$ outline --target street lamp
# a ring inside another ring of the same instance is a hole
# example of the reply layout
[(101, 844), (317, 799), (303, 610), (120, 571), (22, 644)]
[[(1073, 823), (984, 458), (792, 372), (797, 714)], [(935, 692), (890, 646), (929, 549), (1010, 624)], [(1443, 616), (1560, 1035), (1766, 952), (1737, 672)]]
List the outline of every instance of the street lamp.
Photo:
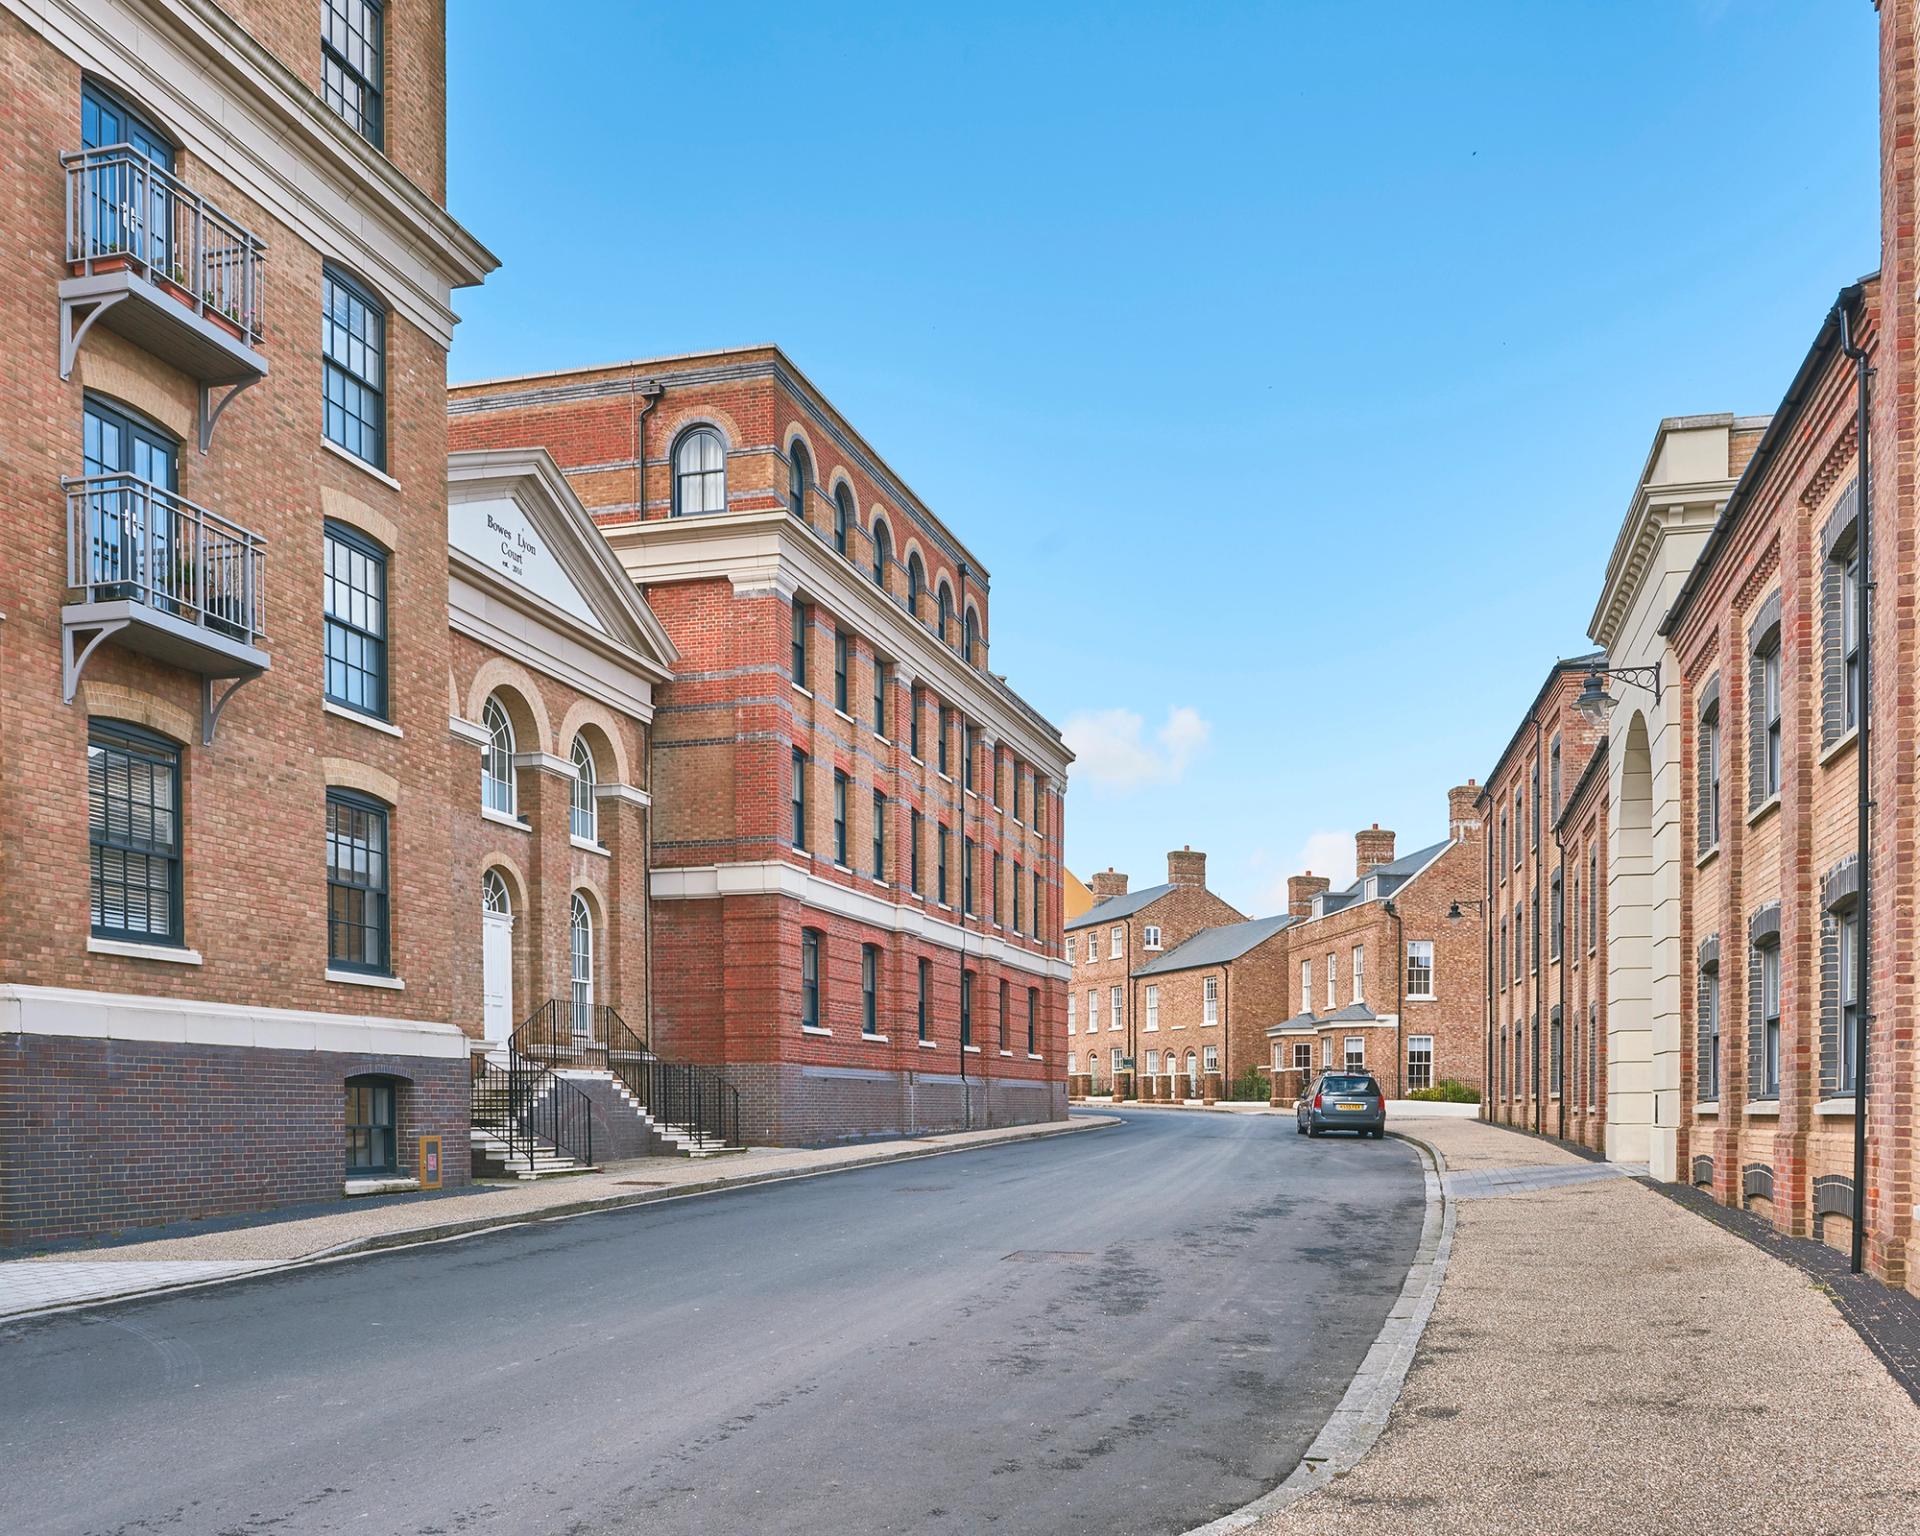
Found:
[[(1449, 922), (1459, 922), (1464, 919), (1463, 904), (1461, 900), (1455, 898), (1451, 903), (1446, 915)], [(1469, 898), (1465, 904), (1474, 908), (1480, 913), (1484, 913), (1485, 904), (1483, 900)]]
[(1604, 726), (1618, 701), (1606, 692), (1605, 679), (1615, 676), (1651, 692), (1656, 704), (1661, 700), (1660, 664), (1656, 663), (1644, 666), (1598, 667), (1589, 670), (1582, 691), (1574, 703), (1574, 708), (1592, 724)]

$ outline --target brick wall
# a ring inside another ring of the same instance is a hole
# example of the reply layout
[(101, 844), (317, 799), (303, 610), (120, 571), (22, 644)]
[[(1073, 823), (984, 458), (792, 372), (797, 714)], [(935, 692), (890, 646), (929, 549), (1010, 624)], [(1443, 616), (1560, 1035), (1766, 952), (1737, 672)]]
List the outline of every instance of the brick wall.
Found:
[(468, 1078), (466, 1062), (377, 1055), (146, 1043), (29, 1035), (0, 1035), (0, 1245), (25, 1245), (146, 1225), (252, 1212), (285, 1203), (340, 1197), (344, 1173), (344, 1084), (349, 1077), (375, 1073), (406, 1079), (395, 1098), (400, 1175), (414, 1177), (419, 1135), (441, 1135), (443, 1186), (468, 1182)]

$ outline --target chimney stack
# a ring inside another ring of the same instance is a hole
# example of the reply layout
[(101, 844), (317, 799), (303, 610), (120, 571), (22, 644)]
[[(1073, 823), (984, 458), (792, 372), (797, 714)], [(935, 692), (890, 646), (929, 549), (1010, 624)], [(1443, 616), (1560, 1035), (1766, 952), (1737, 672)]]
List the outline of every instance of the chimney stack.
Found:
[(1355, 834), (1355, 866), (1356, 878), (1363, 878), (1381, 865), (1392, 863), (1395, 853), (1395, 833), (1390, 830), (1382, 830), (1377, 822), (1370, 827)]
[(1205, 888), (1206, 882), (1206, 853), (1195, 852), (1188, 846), (1180, 850), (1167, 853), (1168, 882), (1176, 886)]
[(1482, 792), (1476, 781), (1471, 778), (1463, 785), (1449, 790), (1450, 834), (1454, 841), (1461, 841), (1478, 832), (1483, 822), (1477, 805)]
[(1313, 897), (1330, 889), (1330, 881), (1324, 877), (1315, 877), (1310, 870), (1288, 879), (1289, 915), (1297, 920), (1310, 918), (1312, 914)]
[(1091, 890), (1096, 902), (1128, 893), (1129, 877), (1123, 873), (1116, 873), (1111, 866), (1105, 872), (1095, 872), (1091, 882)]

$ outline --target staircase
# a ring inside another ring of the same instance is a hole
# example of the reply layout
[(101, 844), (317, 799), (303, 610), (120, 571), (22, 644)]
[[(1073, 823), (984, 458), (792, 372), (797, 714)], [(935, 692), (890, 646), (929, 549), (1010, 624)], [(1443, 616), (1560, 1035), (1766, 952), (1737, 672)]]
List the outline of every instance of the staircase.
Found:
[(592, 1164), (595, 1115), (599, 1114), (604, 1155), (621, 1156), (614, 1150), (630, 1134), (612, 1120), (629, 1111), (637, 1123), (632, 1128), (649, 1154), (706, 1158), (741, 1152), (738, 1090), (709, 1068), (662, 1060), (607, 1004), (580, 1007), (556, 998), (543, 1004), (512, 1034), (506, 1064), (492, 1063), (475, 1080), (473, 1143), (476, 1159), (499, 1160), (523, 1178), (578, 1171)]
[(470, 1145), (476, 1175), (532, 1179), (595, 1171), (592, 1152), (592, 1103), (580, 1089), (519, 1049), (517, 1031), (504, 1062), (479, 1061), (472, 1081)]

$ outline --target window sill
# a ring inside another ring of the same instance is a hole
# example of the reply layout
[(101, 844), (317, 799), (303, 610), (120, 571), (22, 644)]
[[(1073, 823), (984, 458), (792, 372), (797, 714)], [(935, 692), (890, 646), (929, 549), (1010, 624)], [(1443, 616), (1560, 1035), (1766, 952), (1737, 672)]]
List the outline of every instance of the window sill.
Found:
[(1850, 1094), (1821, 1099), (1816, 1105), (1814, 1111), (1816, 1115), (1825, 1118), (1852, 1118), (1855, 1113), (1855, 1098)]
[(965, 1045), (961, 1048), (964, 1053), (977, 1055), (981, 1053), (981, 1048), (973, 1045)]
[(1819, 765), (1824, 767), (1842, 755), (1857, 742), (1859, 728), (1857, 723), (1822, 751), (1818, 759)]
[(877, 731), (872, 733), (873, 739), (883, 745), (889, 746), (893, 745), (892, 741), (888, 737)]
[(793, 689), (797, 692), (810, 699), (814, 697), (813, 693), (804, 685), (796, 681), (792, 683)]
[(1721, 850), (1721, 844), (1717, 842), (1697, 855), (1695, 862), (1696, 869), (1700, 869), (1719, 858)]
[(483, 820), (530, 834), (532, 830), (531, 824), (513, 815), (482, 805), (481, 812)]
[(997, 1054), (1001, 1057), (1010, 1059), (1014, 1056), (1014, 1052), (1008, 1049), (1000, 1049)]
[(419, 1191), (420, 1187), (417, 1179), (397, 1176), (379, 1176), (345, 1179), (343, 1186), (343, 1197), (352, 1198)]
[(943, 781), (949, 784), (953, 782), (951, 775), (944, 770), (936, 769), (936, 776)]
[(405, 982), (398, 977), (328, 968), (324, 974), (326, 982), (396, 991), (404, 990)]
[(831, 1029), (827, 1027), (803, 1025), (799, 1026), (804, 1035), (831, 1037), (832, 1033)]
[(388, 721), (327, 699), (323, 699), (323, 713), (347, 720), (375, 731), (400, 739), (404, 737), (402, 729)]
[(938, 1042), (931, 1040), (921, 1039), (916, 1042), (918, 1047), (924, 1049), (939, 1049)]
[(851, 725), (856, 725), (857, 723), (852, 715), (847, 710), (835, 705), (834, 714)]
[(1780, 794), (1776, 792), (1749, 813), (1747, 819), (1747, 824), (1750, 828), (1757, 825), (1779, 810), (1782, 802)]
[(1041, 1055), (1031, 1052), (1026, 1053), (1026, 1059), (1030, 1061), (1038, 1062), (1044, 1059)]
[(1694, 1103), (1694, 1114), (1696, 1118), (1718, 1117), (1719, 1111), (1719, 1100), (1705, 1100)]
[(863, 1030), (860, 1038), (864, 1041), (880, 1043), (888, 1043), (889, 1039), (887, 1035), (865, 1031)]
[(1404, 1000), (1408, 1002), (1421, 1001), (1437, 1001), (1437, 994), (1430, 993), (1424, 994), (1418, 994), (1408, 993)]
[(1777, 1118), (1780, 1113), (1780, 1102), (1777, 1098), (1750, 1101), (1746, 1107), (1746, 1115), (1750, 1118)]
[(394, 491), (400, 492), (404, 489), (399, 481), (384, 471), (323, 435), (321, 442), (323, 449)]
[(916, 753), (909, 751), (909, 758), (910, 762), (921, 767), (925, 766), (924, 760)]
[(606, 858), (610, 858), (610, 851), (602, 844), (570, 834), (570, 846), (577, 850), (593, 854)]
[(90, 936), (87, 942), (87, 953), (194, 966), (203, 965), (203, 956), (196, 950), (180, 946), (147, 943)]

